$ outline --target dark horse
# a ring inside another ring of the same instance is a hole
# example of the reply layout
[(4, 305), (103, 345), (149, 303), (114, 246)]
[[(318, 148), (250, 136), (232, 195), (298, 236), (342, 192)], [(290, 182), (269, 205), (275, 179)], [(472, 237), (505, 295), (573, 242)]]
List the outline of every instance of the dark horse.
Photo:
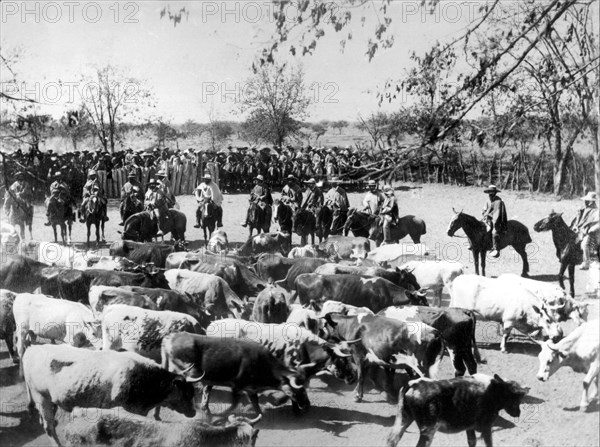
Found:
[(104, 227), (104, 212), (101, 200), (97, 195), (91, 195), (88, 199), (84, 210), (85, 214), (85, 220), (87, 231), (87, 240), (86, 245), (89, 246), (91, 229), (91, 225), (95, 225), (96, 239), (97, 246), (100, 244), (100, 228), (102, 232), (102, 242), (105, 242)]
[[(481, 261), (482, 275), (485, 276), (485, 272), (486, 252), (492, 249), (491, 235), (487, 230), (485, 223), (468, 214), (462, 212), (453, 210), (454, 214), (450, 222), (447, 232), (448, 236), (452, 237), (459, 228), (462, 228), (468, 238), (474, 257), (475, 272), (479, 275), (479, 258)], [(522, 259), (523, 265), (521, 277), (528, 277), (529, 267), (526, 250), (526, 245), (532, 242), (529, 232), (526, 226), (515, 220), (508, 220), (507, 225), (507, 230), (501, 235), (498, 248), (499, 250), (508, 246), (512, 246)]]
[(292, 231), (299, 235), (301, 238), (301, 245), (304, 246), (307, 244), (309, 234), (311, 237), (311, 244), (314, 245), (315, 243), (316, 217), (311, 211), (307, 210), (302, 210), (298, 209), (294, 214), (293, 219)]
[(123, 201), (120, 211), (121, 215), (121, 221), (124, 222), (132, 215), (139, 212), (143, 211), (143, 202), (139, 200), (139, 199), (134, 192), (130, 192), (132, 193), (127, 194)]
[[(547, 217), (535, 223), (534, 228), (535, 232), (552, 231), (552, 237), (556, 250), (556, 254), (560, 263), (560, 268), (558, 276), (560, 286), (564, 289), (564, 273), (568, 266), (569, 276), (570, 293), (573, 298), (575, 295), (574, 285), (575, 277), (575, 266), (583, 262), (583, 254), (580, 243), (575, 232), (569, 228), (562, 218), (562, 213), (551, 212)], [(600, 253), (597, 254), (600, 259)]]
[(253, 229), (256, 229), (258, 234), (262, 233), (260, 232), (268, 233), (270, 228), (270, 219), (271, 219), (269, 211), (271, 210), (267, 208), (263, 209), (259, 204), (255, 202), (250, 202), (248, 214), (249, 216), (248, 222), (249, 232), (249, 236), (252, 236)]
[(316, 228), (315, 233), (319, 238), (319, 243), (326, 239), (329, 235), (330, 230), (333, 219), (333, 212), (329, 207), (325, 206), (320, 206), (316, 211)]
[[(383, 227), (381, 219), (377, 216), (364, 212), (359, 211), (355, 208), (350, 208), (347, 219), (344, 225), (344, 230), (345, 236), (351, 229), (355, 237), (367, 237), (375, 241), (378, 247), (383, 241)], [(426, 225), (423, 220), (413, 215), (408, 215), (400, 218), (391, 228), (391, 233), (392, 241), (398, 242), (409, 234), (414, 244), (420, 243), (420, 239), (422, 235), (426, 234)]]
[(216, 227), (217, 206), (215, 204), (212, 200), (208, 199), (209, 200), (204, 200), (198, 204), (198, 207), (196, 213), (197, 220), (203, 230), (205, 245), (207, 245), (210, 238)]
[(283, 202), (279, 199), (275, 199), (273, 205), (274, 222), (278, 222), (280, 229), (282, 233), (290, 234), (290, 238), (291, 237), (293, 222), (293, 210), (291, 206)]
[[(125, 223), (122, 238), (140, 242), (151, 242), (158, 232), (158, 227), (157, 222), (153, 217), (153, 213), (149, 211), (142, 211), (129, 217)], [(165, 234), (170, 232), (175, 241), (184, 241), (187, 221), (185, 214), (175, 209), (168, 209), (168, 218), (165, 223)]]
[[(49, 218), (54, 234), (55, 242), (58, 242), (57, 233), (57, 226), (60, 226), (62, 241), (64, 245), (66, 243), (71, 244), (71, 234), (73, 218), (71, 209), (61, 198), (51, 197), (48, 203), (48, 210)], [(68, 233), (66, 232), (68, 227)]]

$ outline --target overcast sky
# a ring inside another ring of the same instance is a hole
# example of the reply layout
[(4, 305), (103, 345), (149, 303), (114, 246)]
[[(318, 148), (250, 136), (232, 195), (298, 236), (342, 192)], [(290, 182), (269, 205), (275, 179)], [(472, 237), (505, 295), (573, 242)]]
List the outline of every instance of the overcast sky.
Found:
[[(190, 119), (205, 123), (211, 108), (216, 119), (241, 119), (234, 101), (243, 93), (243, 84), (250, 74), (250, 67), (274, 29), (268, 0), (254, 2), (173, 2), (170, 7), (175, 10), (184, 5), (190, 10), (189, 17), (176, 27), (168, 20), (159, 17), (164, 2), (53, 2), (42, 3), (2, 2), (2, 50), (21, 46), (25, 54), (16, 68), (19, 78), (27, 83), (27, 90), (48, 104), (44, 109), (58, 117), (68, 108), (68, 90), (57, 95), (52, 87), (57, 82), (78, 82), (82, 74), (109, 63), (126, 68), (134, 77), (145, 79), (157, 98), (157, 114), (176, 123)], [(442, 10), (431, 16), (422, 10), (419, 1), (392, 2), (391, 11), (395, 41), (393, 48), (380, 52), (370, 64), (365, 54), (366, 44), (379, 18), (372, 6), (366, 9), (367, 19), (363, 28), (359, 20), (353, 20), (352, 31), (353, 37), (342, 54), (339, 43), (342, 34), (336, 34), (329, 27), (325, 37), (320, 40), (315, 55), (295, 58), (303, 66), (308, 84), (317, 102), (310, 110), (310, 121), (343, 119), (356, 120), (358, 114), (367, 115), (378, 108), (375, 91), (389, 79), (395, 79), (410, 65), (409, 56), (412, 51), (423, 53), (437, 40), (445, 41), (459, 35), (475, 14), (477, 3), (444, 1)], [(361, 17), (362, 9), (352, 9), (353, 17)]]

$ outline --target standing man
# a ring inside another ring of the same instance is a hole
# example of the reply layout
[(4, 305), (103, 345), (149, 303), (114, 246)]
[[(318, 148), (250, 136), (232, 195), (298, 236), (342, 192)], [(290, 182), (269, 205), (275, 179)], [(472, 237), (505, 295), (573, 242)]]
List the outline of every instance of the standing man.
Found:
[(597, 197), (595, 192), (588, 192), (587, 195), (581, 198), (584, 202), (584, 206), (579, 210), (569, 227), (576, 232), (581, 242), (581, 246), (583, 253), (583, 262), (580, 269), (585, 270), (589, 269), (590, 257), (590, 252), (592, 248), (598, 246), (598, 237), (600, 230), (599, 222), (600, 216), (596, 204)]
[[(264, 183), (264, 178), (262, 175), (258, 175), (255, 179), (255, 185), (251, 192), (249, 201), (252, 203), (257, 203), (265, 213), (265, 221), (271, 222), (272, 210), (271, 208), (273, 201), (270, 190)], [(248, 208), (246, 219), (242, 226), (247, 227), (249, 223), (250, 215), (250, 208)]]
[(368, 190), (364, 198), (362, 203), (364, 211), (374, 216), (378, 214), (381, 206), (385, 199), (384, 194), (378, 190), (375, 180), (368, 180)]
[(122, 226), (124, 225), (125, 203), (126, 199), (131, 196), (133, 199), (138, 201), (143, 207), (144, 198), (144, 194), (142, 190), (142, 187), (137, 178), (136, 171), (131, 170), (128, 175), (128, 181), (121, 189), (121, 198), (120, 209), (121, 221), (118, 225)]
[(490, 197), (483, 211), (483, 219), (492, 237), (492, 250), (490, 254), (493, 257), (497, 258), (500, 256), (499, 243), (501, 234), (507, 230), (507, 213), (504, 203), (501, 198), (496, 195), (499, 191), (495, 185), (488, 185), (490, 186), (483, 191)]
[(316, 217), (317, 210), (323, 203), (323, 195), (321, 190), (316, 184), (316, 180), (312, 178), (304, 182), (307, 186), (306, 190), (302, 196), (302, 202), (300, 208), (302, 210), (307, 210), (312, 212)]
[(391, 229), (398, 219), (398, 208), (394, 194), (394, 191), (391, 185), (386, 185), (384, 188), (384, 193), (385, 197), (380, 209), (380, 214), (383, 221), (383, 228), (384, 244), (392, 243), (392, 234)]
[(50, 185), (50, 198), (46, 201), (47, 210), (46, 214), (47, 218), (47, 222), (44, 223), (45, 226), (51, 226), (50, 217), (50, 211), (53, 207), (49, 206), (57, 201), (63, 201), (65, 208), (65, 216), (70, 220), (73, 213), (71, 206), (72, 206), (72, 199), (69, 186), (64, 180), (61, 172), (57, 170), (54, 174), (55, 181)]
[[(223, 226), (222, 221), (223, 212), (222, 208), (223, 196), (218, 186), (212, 181), (212, 177), (210, 173), (206, 172), (204, 175), (203, 180), (196, 188), (195, 195), (198, 204), (204, 203), (208, 200), (213, 202), (216, 207), (216, 219), (217, 227), (219, 228)], [(193, 226), (196, 228), (200, 228), (200, 223), (197, 214), (197, 223)]]
[(332, 187), (327, 193), (324, 199), (325, 205), (326, 206), (331, 209), (333, 217), (330, 231), (332, 235), (340, 234), (347, 218), (347, 213), (349, 206), (349, 201), (346, 192), (340, 185), (340, 181), (336, 176), (330, 180)]
[(15, 180), (8, 190), (5, 199), (4, 206), (5, 212), (11, 225), (19, 225), (21, 238), (24, 239), (25, 233), (25, 226), (29, 226), (30, 230), (30, 237), (32, 237), (31, 232), (31, 228), (33, 213), (33, 196), (31, 187), (25, 179), (23, 171), (18, 171), (15, 175)]

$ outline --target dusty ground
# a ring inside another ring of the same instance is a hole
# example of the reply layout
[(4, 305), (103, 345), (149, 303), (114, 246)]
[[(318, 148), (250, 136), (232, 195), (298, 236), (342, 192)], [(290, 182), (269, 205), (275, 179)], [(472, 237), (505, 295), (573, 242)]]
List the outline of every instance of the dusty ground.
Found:
[[(536, 380), (538, 347), (519, 338), (509, 345), (509, 355), (499, 353), (497, 325), (481, 323), (478, 327), (477, 337), (488, 364), (480, 366), (480, 372), (488, 374), (496, 373), (505, 378), (516, 380), (531, 389), (518, 420), (502, 412), (494, 428), (495, 445), (558, 446), (599, 446), (599, 408), (597, 403), (591, 405), (587, 413), (576, 411), (581, 395), (583, 375), (563, 368), (545, 384)], [(394, 419), (396, 409), (385, 402), (380, 393), (372, 392), (365, 395), (365, 403), (353, 403), (351, 386), (313, 380), (309, 392), (313, 407), (305, 417), (295, 418), (289, 405), (271, 409), (267, 404), (257, 445), (383, 445)], [(397, 192), (401, 214), (414, 214), (427, 220), (427, 234), (423, 239), (437, 256), (459, 260), (472, 272), (472, 263), (463, 238), (449, 238), (445, 233), (454, 208), (464, 208), (464, 212), (479, 216), (486, 196), (478, 189), (430, 185), (403, 185)], [(546, 281), (555, 281), (558, 269), (550, 234), (533, 232), (532, 225), (553, 210), (564, 212), (565, 218), (570, 219), (581, 203), (577, 201), (558, 201), (545, 197), (502, 193), (510, 218), (518, 219), (530, 228), (533, 241), (529, 248), (532, 277)], [(21, 445), (33, 446), (50, 445), (37, 421), (29, 421), (26, 410), (26, 396), (24, 387), (2, 344), (0, 355), (0, 446)], [(248, 233), (238, 225), (243, 219), (247, 196), (236, 195), (225, 197), (225, 228), (231, 241), (243, 241)], [(506, 249), (499, 260), (488, 260), (488, 277), (507, 272), (521, 273), (521, 261), (512, 249)], [(194, 203), (191, 197), (179, 197), (181, 208), (189, 217), (187, 239), (194, 241), (200, 238), (200, 230), (192, 228)], [(43, 209), (36, 208), (34, 220), (34, 236), (36, 240), (53, 240), (52, 231), (43, 225)], [(433, 445), (466, 445), (466, 435), (462, 433), (454, 435), (437, 434)], [(112, 203), (106, 230), (107, 241), (118, 238), (118, 211)], [(578, 298), (583, 298), (587, 275), (576, 270), (576, 288)], [(418, 437), (416, 425), (412, 425), (400, 445), (415, 445)], [(85, 239), (84, 225), (76, 224), (73, 234), (74, 243), (82, 243)], [(215, 394), (213, 410), (218, 412), (221, 403), (228, 400), (227, 393)], [(440, 378), (453, 376), (451, 366), (445, 358), (440, 371)], [(354, 194), (349, 198), (354, 206), (360, 203), (361, 195)], [(597, 319), (598, 307), (594, 302), (593, 313)], [(87, 412), (89, 421), (94, 419), (94, 412)], [(567, 332), (573, 328), (568, 324)]]

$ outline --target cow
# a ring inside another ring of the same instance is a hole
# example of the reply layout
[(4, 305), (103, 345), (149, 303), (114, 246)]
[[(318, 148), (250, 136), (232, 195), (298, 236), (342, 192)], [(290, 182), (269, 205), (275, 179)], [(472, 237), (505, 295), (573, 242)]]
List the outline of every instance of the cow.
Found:
[(510, 282), (525, 288), (536, 295), (541, 301), (545, 303), (552, 318), (556, 321), (561, 322), (571, 318), (579, 325), (583, 324), (587, 319), (588, 314), (587, 309), (588, 305), (585, 303), (578, 302), (569, 296), (564, 289), (557, 285), (535, 280), (524, 278), (519, 275), (507, 273), (508, 274), (501, 274), (497, 279), (501, 281)]
[(12, 247), (16, 247), (20, 243), (21, 239), (18, 232), (16, 226), (12, 225), (5, 222), (0, 222), (0, 243), (2, 247), (3, 252), (8, 245), (9, 249), (6, 251), (12, 251)]
[(385, 308), (393, 305), (412, 304), (428, 305), (425, 295), (422, 291), (411, 291), (395, 285), (389, 281), (378, 277), (362, 277), (354, 275), (320, 275), (311, 273), (298, 276), (295, 282), (295, 291), (290, 298), (290, 302), (294, 302), (296, 295), (301, 305), (307, 305), (311, 303), (318, 305), (327, 300), (333, 300), (359, 307), (367, 307), (375, 313)]
[(600, 263), (597, 261), (592, 261), (589, 268), (588, 273), (588, 277), (586, 285), (586, 293), (589, 298), (600, 298)]
[(434, 298), (433, 305), (439, 307), (442, 305), (442, 292), (444, 287), (449, 290), (454, 279), (458, 276), (464, 274), (464, 269), (463, 265), (457, 262), (453, 262), (441, 260), (436, 261), (430, 260), (413, 261), (403, 264), (400, 268), (406, 271), (410, 271), (420, 286), (433, 292)]
[(77, 417), (65, 427), (65, 439), (69, 446), (90, 445), (95, 446), (103, 444), (136, 447), (144, 447), (149, 445), (167, 447), (194, 447), (200, 445), (204, 447), (218, 447), (227, 446), (254, 447), (260, 430), (253, 428), (260, 419), (261, 415), (252, 420), (241, 416), (230, 415), (224, 424), (206, 423), (196, 419), (172, 422), (151, 421), (145, 418), (129, 416), (123, 418), (116, 415), (102, 415), (98, 418), (90, 421), (89, 417)]
[(362, 237), (353, 237), (337, 235), (331, 235), (318, 246), (319, 250), (328, 254), (328, 256), (333, 256), (342, 259), (348, 259), (352, 258), (361, 259), (366, 258), (370, 250), (370, 242), (368, 238)]
[(272, 323), (276, 324), (286, 322), (289, 313), (289, 309), (287, 305), (286, 294), (285, 290), (277, 286), (271, 285), (259, 293), (253, 305), (252, 320), (261, 323)]
[(366, 307), (358, 307), (342, 303), (342, 302), (331, 300), (327, 300), (329, 301), (325, 301), (321, 307), (320, 316), (324, 316), (329, 313), (340, 313), (340, 314), (353, 316), (366, 314), (367, 315), (374, 315), (374, 312), (370, 309)]
[(42, 262), (36, 261), (21, 255), (12, 255), (2, 259), (0, 263), (0, 283), (3, 288), (10, 290), (16, 293), (23, 293), (32, 292), (40, 286), (42, 279), (42, 271), (49, 266)]
[[(304, 387), (304, 377), (299, 371), (287, 367), (263, 346), (255, 342), (230, 338), (213, 337), (182, 332), (169, 335), (162, 342), (162, 367), (169, 371), (182, 371), (194, 380), (200, 380), (205, 386), (202, 394), (206, 394), (208, 386), (224, 386), (232, 388), (232, 403), (227, 412), (232, 411), (237, 407), (241, 392), (247, 392), (256, 414), (263, 414), (258, 402), (258, 392), (273, 389), (282, 390), (292, 401), (293, 410), (297, 415), (306, 412), (311, 405)], [(209, 411), (209, 400), (203, 395), (202, 409)]]
[(259, 255), (255, 264), (254, 265), (254, 270), (261, 279), (268, 281), (270, 280), (275, 281), (279, 281), (285, 278), (291, 267), (299, 261), (299, 259), (290, 259), (279, 254), (265, 253)]
[(250, 236), (246, 242), (239, 249), (239, 255), (245, 256), (256, 255), (262, 253), (276, 253), (287, 254), (291, 248), (290, 239), (290, 235), (282, 232), (276, 232), (272, 233), (262, 233), (254, 236)]
[(77, 347), (99, 346), (100, 342), (99, 322), (95, 318), (91, 310), (82, 304), (38, 294), (23, 293), (16, 296), (13, 305), (13, 312), (18, 333), (17, 348), (18, 356), (22, 359), (26, 346), (26, 338), (39, 336), (46, 339), (50, 339), (52, 343), (62, 341)]
[(317, 246), (311, 245), (307, 245), (302, 247), (296, 247), (292, 248), (288, 254), (288, 259), (303, 258), (307, 257), (309, 258), (326, 257), (327, 253), (320, 250)]
[(477, 364), (482, 362), (475, 340), (476, 318), (472, 311), (456, 308), (441, 308), (417, 306), (406, 306), (402, 307), (394, 306), (380, 311), (378, 315), (406, 322), (422, 322), (438, 330), (443, 338), (455, 371), (455, 376), (463, 376), (466, 370), (472, 375), (477, 373)]
[(315, 310), (302, 307), (300, 304), (292, 304), (289, 306), (290, 312), (285, 322), (287, 323), (307, 329), (314, 334), (318, 336), (321, 326), (319, 316)]
[(169, 254), (176, 252), (185, 251), (186, 247), (185, 242), (179, 240), (172, 245), (171, 244), (147, 242), (139, 242), (127, 240), (123, 240), (112, 243), (109, 249), (110, 256), (123, 256), (138, 264), (152, 263), (159, 268), (164, 268), (166, 260)]
[(4, 247), (1, 248), (6, 250), (7, 254), (22, 255), (29, 258), (46, 264), (71, 268), (75, 259), (86, 255), (86, 251), (82, 251), (70, 246), (66, 246), (55, 242), (35, 241), (29, 241), (18, 244)]
[[(435, 377), (444, 352), (444, 343), (439, 331), (423, 323), (408, 323), (376, 315), (365, 315), (351, 316), (335, 313), (331, 313), (324, 316), (324, 330), (327, 340), (343, 340), (348, 341), (361, 340), (352, 345), (353, 357), (354, 361), (358, 366), (358, 377), (355, 392), (355, 402), (361, 402), (363, 398), (363, 390), (367, 369), (369, 363), (377, 365), (387, 370), (387, 389), (394, 380), (395, 369), (404, 369), (410, 374), (415, 374), (421, 377)], [(393, 401), (396, 397), (387, 395), (388, 402)]]
[[(564, 366), (570, 366), (574, 371), (586, 374), (583, 383), (583, 391), (580, 403), (580, 411), (586, 411), (590, 401), (598, 391), (598, 377), (600, 370), (600, 351), (599, 330), (598, 321), (591, 321), (581, 325), (558, 343), (553, 343), (549, 340), (541, 344), (541, 350), (538, 357), (540, 366), (536, 378), (541, 381), (546, 381), (560, 368)], [(596, 384), (596, 393), (592, 390)], [(591, 384), (592, 392), (588, 393)]]
[(201, 307), (215, 318), (227, 316), (241, 317), (246, 311), (247, 303), (239, 298), (231, 289), (225, 280), (214, 275), (194, 272), (183, 269), (173, 269), (165, 272), (165, 276), (169, 282), (170, 288), (190, 295), (199, 307)]
[(207, 250), (215, 253), (219, 253), (223, 251), (227, 251), (229, 245), (228, 236), (224, 230), (218, 230), (213, 232), (208, 242), (207, 246)]
[(84, 252), (76, 254), (76, 255), (71, 268), (81, 270), (96, 269), (122, 271), (131, 271), (137, 269), (139, 265), (124, 257), (116, 256), (94, 256)]
[(435, 433), (439, 430), (445, 433), (454, 433), (466, 430), (468, 447), (475, 447), (477, 439), (475, 431), (481, 432), (486, 447), (492, 447), (492, 425), (500, 410), (504, 409), (512, 417), (520, 417), (520, 404), (529, 390), (512, 381), (505, 381), (497, 375), (492, 377), (477, 373), (474, 377), (463, 377), (446, 380), (438, 380), (420, 379), (412, 381), (402, 390), (395, 423), (388, 437), (387, 447), (396, 447), (409, 426), (416, 420), (420, 434), (417, 446), (431, 446)]
[(381, 267), (373, 267), (353, 266), (343, 265), (332, 263), (327, 263), (317, 268), (314, 273), (323, 275), (346, 274), (350, 274), (367, 277), (380, 277), (389, 281), (398, 286), (411, 290), (419, 290), (421, 287), (416, 278), (410, 270), (398, 268), (394, 269), (385, 269)]
[(151, 359), (160, 362), (161, 342), (168, 334), (185, 331), (193, 333), (199, 333), (204, 332), (198, 321), (189, 315), (176, 312), (150, 310), (122, 304), (113, 304), (106, 307), (102, 316), (102, 350), (124, 350), (134, 352)]
[(166, 310), (188, 314), (198, 320), (204, 328), (209, 323), (203, 324), (207, 317), (211, 315), (204, 310), (203, 306), (199, 306), (191, 295), (174, 290), (155, 288), (148, 288), (132, 286), (120, 286), (123, 290), (143, 295), (151, 300), (156, 306), (157, 310)]
[(528, 290), (514, 284), (506, 283), (497, 279), (493, 279), (471, 274), (459, 276), (454, 280), (451, 289), (451, 298), (450, 307), (458, 307), (474, 311), (484, 319), (497, 322), (503, 325), (503, 334), (501, 342), (501, 352), (506, 353), (506, 342), (511, 331), (514, 328), (532, 337), (541, 333), (546, 337), (550, 337), (554, 341), (558, 341), (562, 336), (562, 329), (551, 317), (544, 303)]
[(389, 244), (380, 246), (371, 251), (367, 255), (367, 259), (372, 260), (383, 266), (392, 267), (398, 267), (410, 261), (416, 260), (421, 261), (429, 259), (430, 251), (425, 244), (401, 243)]
[(91, 286), (89, 293), (89, 300), (92, 311), (96, 315), (101, 314), (106, 306), (114, 304), (125, 304), (151, 310), (158, 310), (157, 305), (149, 298), (142, 294), (126, 290), (120, 287), (100, 286)]
[(16, 295), (15, 293), (5, 289), (0, 289), (0, 338), (5, 341), (11, 359), (15, 364), (18, 363), (18, 357), (15, 355), (13, 343), (16, 326), (13, 311), (13, 305)]
[(55, 415), (58, 408), (71, 413), (75, 407), (92, 408), (106, 408), (122, 407), (128, 412), (144, 416), (154, 407), (161, 405), (190, 417), (195, 415), (193, 385), (182, 376), (165, 370), (159, 365), (134, 353), (109, 351), (93, 351), (78, 349), (64, 345), (30, 346), (22, 359), (25, 383), (29, 398), (29, 411), (32, 416), (36, 407), (40, 413), (42, 424), (48, 436), (60, 445), (57, 435)]

